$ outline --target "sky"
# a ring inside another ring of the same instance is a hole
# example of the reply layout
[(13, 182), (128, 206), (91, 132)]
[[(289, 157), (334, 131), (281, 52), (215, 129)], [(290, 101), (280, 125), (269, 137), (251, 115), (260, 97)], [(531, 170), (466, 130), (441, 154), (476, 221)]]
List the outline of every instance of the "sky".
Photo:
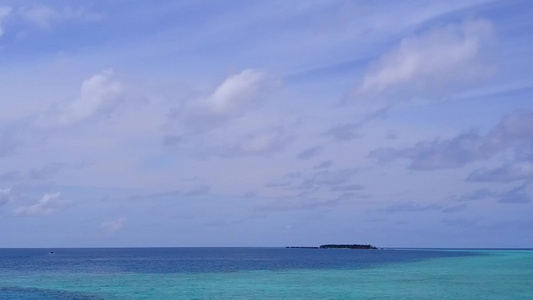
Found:
[(525, 0), (376, 1), (322, 0), (296, 1), (193, 1), (55, 0), (17, 1), (3, 0), (0, 9), (0, 247), (86, 247), (315, 246), (328, 243), (362, 243), (385, 247), (533, 247), (533, 3)]

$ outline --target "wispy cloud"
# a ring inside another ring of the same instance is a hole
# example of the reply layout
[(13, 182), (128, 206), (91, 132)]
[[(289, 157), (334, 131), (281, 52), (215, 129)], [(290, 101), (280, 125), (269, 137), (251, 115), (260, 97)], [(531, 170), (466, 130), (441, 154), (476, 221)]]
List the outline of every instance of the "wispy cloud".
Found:
[(173, 111), (170, 115), (170, 119), (178, 123), (178, 130), (186, 133), (190, 131), (203, 131), (211, 129), (232, 119), (240, 117), (253, 107), (265, 99), (275, 85), (277, 81), (270, 77), (261, 71), (253, 69), (246, 69), (238, 73), (229, 76), (208, 95), (203, 97), (188, 99), (181, 104), (181, 107)]
[(507, 164), (497, 168), (490, 169), (486, 168), (478, 169), (469, 174), (467, 180), (473, 181), (496, 182), (508, 182), (527, 179), (533, 179), (533, 163), (528, 161), (523, 162), (518, 162), (511, 164)]
[(203, 184), (205, 185), (200, 185), (189, 190), (184, 193), (184, 195), (189, 196), (198, 196), (207, 195), (209, 192), (211, 188), (209, 185), (207, 185)]
[(410, 201), (410, 202), (397, 203), (387, 206), (383, 208), (379, 209), (379, 211), (390, 213), (414, 212), (422, 212), (432, 210), (440, 210), (444, 207), (443, 206), (439, 204), (422, 204)]
[(327, 160), (322, 162), (318, 165), (313, 168), (315, 169), (325, 169), (330, 168), (333, 164), (331, 160)]
[(239, 73), (228, 77), (221, 85), (217, 87), (213, 93), (205, 100), (204, 104), (207, 109), (214, 114), (221, 115), (226, 115), (230, 116), (236, 114), (244, 109), (259, 98), (262, 86), (265, 82), (265, 75), (259, 71), (251, 69), (246, 69)]
[(324, 170), (316, 172), (305, 179), (302, 186), (308, 187), (320, 185), (335, 186), (348, 182), (353, 175), (359, 171), (356, 169), (342, 169), (338, 170)]
[(284, 175), (280, 179), (273, 182), (271, 182), (265, 185), (267, 187), (288, 187), (292, 185), (298, 180), (302, 178), (302, 173), (298, 172), (291, 172)]
[(61, 193), (58, 192), (54, 193), (46, 194), (35, 203), (31, 205), (18, 207), (15, 211), (15, 215), (20, 216), (37, 216), (48, 215), (53, 213), (67, 206), (70, 202), (62, 198)]
[(323, 150), (323, 147), (321, 146), (313, 146), (315, 147), (311, 147), (304, 150), (297, 155), (297, 158), (302, 159), (309, 159), (316, 156), (317, 155)]
[(520, 186), (503, 193), (499, 196), (498, 202), (500, 203), (507, 204), (520, 204), (527, 203), (531, 202), (533, 198), (529, 192), (528, 193), (529, 187), (526, 183), (525, 185)]
[(12, 9), (12, 8), (5, 6), (1, 6), (0, 9), (0, 35), (1, 37), (4, 33), (4, 30), (3, 25), (5, 18), (11, 13)]
[(0, 206), (9, 202), (13, 199), (13, 195), (11, 187), (6, 189), (0, 189)]
[(363, 190), (365, 187), (364, 185), (356, 184), (350, 184), (348, 185), (336, 185), (331, 187), (330, 190), (333, 191), (341, 191), (346, 192)]
[(463, 211), (468, 207), (467, 205), (463, 203), (464, 204), (459, 204), (444, 208), (442, 211), (444, 213), (453, 213)]
[(54, 23), (69, 21), (95, 21), (100, 19), (102, 15), (85, 9), (81, 7), (75, 8), (67, 6), (67, 7), (58, 8), (49, 6), (39, 5), (32, 6), (25, 6), (21, 7), (17, 10), (17, 14), (21, 16), (25, 20), (45, 29), (50, 29)]
[(359, 131), (362, 125), (358, 124), (340, 124), (342, 125), (337, 125), (328, 129), (328, 130), (323, 133), (324, 135), (333, 137), (335, 139), (340, 141), (344, 141), (356, 139), (362, 137), (361, 133)]
[(357, 197), (349, 193), (344, 194), (340, 196), (328, 198), (320, 197), (315, 197), (311, 196), (306, 193), (302, 193), (295, 197), (287, 198), (283, 198), (263, 199), (263, 202), (257, 205), (256, 205), (255, 209), (262, 211), (285, 211), (306, 210), (315, 209), (323, 207), (335, 207), (343, 201), (351, 198), (355, 198)]
[(113, 234), (123, 228), (124, 224), (125, 224), (126, 218), (122, 217), (115, 220), (104, 221), (100, 224), (99, 228), (100, 230), (109, 234)]
[[(370, 157), (375, 158), (381, 161), (392, 161), (401, 158), (410, 160), (410, 168), (417, 170), (431, 170), (461, 167), (474, 161), (487, 160), (491, 158), (505, 150), (510, 149), (516, 150), (529, 145), (529, 141), (533, 138), (533, 113), (530, 112), (518, 111), (503, 117), (501, 121), (486, 135), (482, 135), (475, 131), (471, 131), (463, 133), (451, 138), (443, 139), (438, 138), (433, 140), (420, 142), (412, 147), (398, 149), (392, 148), (379, 148), (374, 150), (369, 153)], [(471, 180), (484, 178), (479, 171), (471, 176)]]
[(65, 102), (53, 107), (45, 114), (41, 115), (37, 121), (37, 125), (45, 128), (52, 127), (59, 127), (71, 125), (86, 120), (99, 114), (110, 114), (120, 101), (123, 94), (123, 85), (113, 78), (113, 70), (109, 69), (101, 72), (84, 81), (81, 88), (79, 97), (71, 101)]
[(473, 201), (482, 200), (496, 196), (496, 193), (493, 192), (486, 188), (482, 188), (484, 189), (478, 189), (472, 192), (466, 193), (456, 198), (457, 201)]
[(415, 36), (403, 39), (397, 47), (376, 61), (365, 75), (357, 91), (358, 94), (381, 93), (386, 91), (407, 92), (416, 95), (438, 95), (449, 91), (448, 90), (470, 85), (484, 79), (492, 72), (492, 68), (482, 58), (488, 44), (493, 41), (495, 33), (490, 21), (482, 19), (475, 19), (462, 22), (439, 26)]
[(0, 182), (30, 181), (35, 180), (46, 180), (63, 169), (67, 167), (65, 164), (59, 163), (49, 163), (45, 165), (37, 168), (32, 168), (26, 172), (16, 171), (11, 171), (0, 173)]
[(270, 156), (283, 150), (294, 140), (294, 136), (284, 127), (277, 126), (259, 130), (254, 132), (237, 138), (232, 143), (214, 144), (213, 146), (207, 145), (201, 145), (199, 149), (200, 153), (206, 156), (231, 157), (254, 156)]
[(405, 158), (411, 160), (410, 168), (418, 170), (432, 170), (446, 168), (453, 168), (462, 166), (467, 163), (477, 160), (481, 160), (490, 158), (500, 150), (500, 144), (496, 144), (488, 143), (482, 136), (477, 133), (472, 131), (458, 135), (449, 139), (437, 139), (430, 141), (419, 142), (413, 147), (401, 149), (387, 148), (382, 148), (371, 151), (369, 156), (382, 161), (390, 161), (399, 158)]

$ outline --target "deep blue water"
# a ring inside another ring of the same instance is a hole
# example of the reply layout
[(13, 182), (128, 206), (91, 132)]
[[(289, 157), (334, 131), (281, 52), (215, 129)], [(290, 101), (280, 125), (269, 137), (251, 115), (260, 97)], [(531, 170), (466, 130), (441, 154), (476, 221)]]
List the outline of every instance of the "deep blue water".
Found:
[(0, 272), (69, 272), (98, 273), (174, 273), (209, 272), (228, 272), (258, 270), (315, 269), (333, 268), (356, 269), (367, 268), (382, 264), (412, 262), (432, 258), (480, 255), (472, 252), (462, 251), (445, 251), (405, 250), (401, 251), (387, 250), (314, 249), (256, 248), (95, 248), (93, 249), (0, 249)]

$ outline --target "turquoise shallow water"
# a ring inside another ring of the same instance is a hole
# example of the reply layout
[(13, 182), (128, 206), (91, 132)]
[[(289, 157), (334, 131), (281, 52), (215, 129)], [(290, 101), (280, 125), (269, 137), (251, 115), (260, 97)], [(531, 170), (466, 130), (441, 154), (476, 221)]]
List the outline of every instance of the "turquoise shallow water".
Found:
[[(191, 255), (195, 250), (190, 248), (190, 253), (180, 252), (157, 255), (139, 255), (115, 256), (110, 259), (98, 255), (61, 258), (34, 255), (33, 260), (24, 255), (18, 257), (11, 255), (8, 259), (0, 260), (0, 299), (217, 299), (533, 299), (533, 251), (434, 251), (394, 250), (378, 251), (338, 250), (334, 251), (278, 249), (274, 251), (249, 250), (245, 251), (233, 250), (206, 252), (201, 255)], [(168, 268), (172, 261), (188, 268)], [(26, 262), (17, 266), (17, 260)]]

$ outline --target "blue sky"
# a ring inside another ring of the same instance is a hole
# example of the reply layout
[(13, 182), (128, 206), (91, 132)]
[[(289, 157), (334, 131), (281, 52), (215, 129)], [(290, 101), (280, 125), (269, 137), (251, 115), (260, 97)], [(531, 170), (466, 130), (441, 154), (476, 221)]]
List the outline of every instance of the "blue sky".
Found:
[(1, 247), (208, 246), (262, 246), (317, 245), (325, 243), (369, 243), (386, 247), (532, 247), (533, 239), (533, 6), (527, 1), (117, 1), (3, 1), (0, 7), (0, 218)]

